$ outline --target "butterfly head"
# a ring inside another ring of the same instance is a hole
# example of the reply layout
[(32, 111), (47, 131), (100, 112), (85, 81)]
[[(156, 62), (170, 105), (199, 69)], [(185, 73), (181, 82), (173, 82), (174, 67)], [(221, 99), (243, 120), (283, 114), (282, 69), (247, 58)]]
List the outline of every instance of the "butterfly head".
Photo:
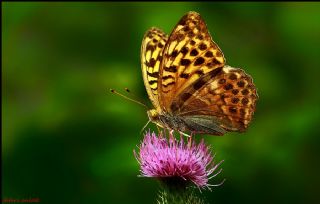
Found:
[(160, 116), (157, 110), (155, 109), (151, 109), (147, 111), (147, 115), (148, 115), (150, 121), (158, 125), (159, 126), (163, 127), (163, 125), (162, 124), (159, 116)]

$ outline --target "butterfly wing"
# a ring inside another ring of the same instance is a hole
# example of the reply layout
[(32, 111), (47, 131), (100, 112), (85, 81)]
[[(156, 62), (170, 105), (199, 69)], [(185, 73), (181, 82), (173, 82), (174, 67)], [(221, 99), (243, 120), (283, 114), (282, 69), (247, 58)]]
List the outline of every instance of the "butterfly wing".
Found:
[(167, 35), (158, 28), (152, 28), (146, 32), (143, 39), (141, 49), (141, 55), (142, 73), (145, 86), (149, 97), (151, 101), (155, 108), (160, 109), (159, 103), (158, 96), (158, 83), (160, 63), (161, 63), (163, 50), (167, 41)]
[[(256, 101), (258, 97), (255, 86), (253, 83), (252, 78), (241, 69), (228, 66), (224, 66), (223, 68), (219, 68), (200, 78), (180, 94), (173, 102), (175, 109), (175, 113), (184, 119), (189, 126), (189, 129), (195, 132), (219, 135), (217, 132), (221, 135), (225, 132), (220, 130), (217, 126), (228, 131), (238, 131), (242, 132), (246, 130), (252, 118), (255, 109)], [(213, 130), (209, 130), (210, 126)]]
[(184, 118), (184, 121), (187, 127), (188, 127), (188, 131), (192, 132), (192, 133), (216, 135), (222, 135), (226, 133), (226, 130), (221, 127), (219, 122), (219, 118), (213, 116), (201, 115), (191, 115), (189, 116)]
[(205, 23), (198, 13), (194, 12), (190, 12), (183, 16), (172, 32), (164, 49), (163, 54), (163, 60), (160, 67), (160, 74), (158, 86), (159, 86), (159, 100), (161, 108), (167, 112), (172, 113), (172, 101), (185, 89), (201, 77), (219, 67), (223, 67), (225, 63), (222, 51), (220, 49), (212, 40)]

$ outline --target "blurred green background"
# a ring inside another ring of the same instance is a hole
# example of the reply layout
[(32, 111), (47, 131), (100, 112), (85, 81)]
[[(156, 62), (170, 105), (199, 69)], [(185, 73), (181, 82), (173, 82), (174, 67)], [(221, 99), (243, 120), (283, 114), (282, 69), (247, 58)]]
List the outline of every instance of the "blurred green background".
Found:
[(148, 100), (140, 72), (140, 48), (142, 37), (149, 27), (156, 26), (169, 33), (184, 14), (192, 10), (200, 13), (205, 20), (214, 39), (223, 51), (229, 65), (244, 68), (253, 78), (258, 89), (259, 99), (253, 122), (245, 134), (229, 133), (223, 137), (205, 136), (206, 141), (213, 146), (217, 154), (216, 161), (224, 160), (222, 173), (209, 182), (215, 184), (226, 178), (224, 185), (202, 193), (210, 203), (319, 203), (320, 165), (320, 136), (319, 132), (320, 112), (320, 62), (320, 3), (124, 3), (8, 3), (2, 3), (2, 169), (2, 198), (39, 198), (42, 203), (154, 203), (159, 185), (155, 180), (148, 178), (138, 178), (139, 167), (133, 155), (133, 150), (142, 138), (140, 130), (148, 120), (145, 109), (110, 93), (109, 87), (122, 91), (126, 86), (139, 98)]

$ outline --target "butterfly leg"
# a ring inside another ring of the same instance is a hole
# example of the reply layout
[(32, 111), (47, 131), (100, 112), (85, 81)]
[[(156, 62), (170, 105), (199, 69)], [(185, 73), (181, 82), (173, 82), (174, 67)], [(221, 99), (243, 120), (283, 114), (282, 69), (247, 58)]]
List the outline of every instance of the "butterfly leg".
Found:
[(161, 131), (160, 132), (160, 128), (157, 124), (156, 126), (158, 130), (159, 135)]
[(192, 136), (190, 135), (189, 135), (186, 133), (180, 131), (178, 132), (182, 135), (190, 138)]
[(150, 119), (141, 130), (140, 133), (140, 135), (143, 131), (151, 121)]

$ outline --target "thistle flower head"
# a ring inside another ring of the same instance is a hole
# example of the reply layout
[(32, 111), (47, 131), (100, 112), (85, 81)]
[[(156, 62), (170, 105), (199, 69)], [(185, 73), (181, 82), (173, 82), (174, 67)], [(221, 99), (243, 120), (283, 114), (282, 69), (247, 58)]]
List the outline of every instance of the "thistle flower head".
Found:
[(186, 182), (192, 181), (197, 187), (202, 188), (206, 187), (210, 189), (212, 185), (208, 184), (209, 176), (213, 177), (220, 173), (222, 169), (213, 175), (213, 174), (221, 162), (216, 165), (213, 161), (214, 156), (211, 153), (210, 147), (205, 144), (203, 138), (199, 144), (198, 144), (189, 137), (186, 143), (182, 137), (178, 140), (170, 133), (168, 138), (161, 134), (158, 136), (153, 132), (151, 135), (150, 131), (145, 134), (144, 138), (139, 147), (139, 153), (134, 152), (136, 158), (140, 165), (141, 176), (158, 178), (164, 181), (176, 181), (178, 180)]

